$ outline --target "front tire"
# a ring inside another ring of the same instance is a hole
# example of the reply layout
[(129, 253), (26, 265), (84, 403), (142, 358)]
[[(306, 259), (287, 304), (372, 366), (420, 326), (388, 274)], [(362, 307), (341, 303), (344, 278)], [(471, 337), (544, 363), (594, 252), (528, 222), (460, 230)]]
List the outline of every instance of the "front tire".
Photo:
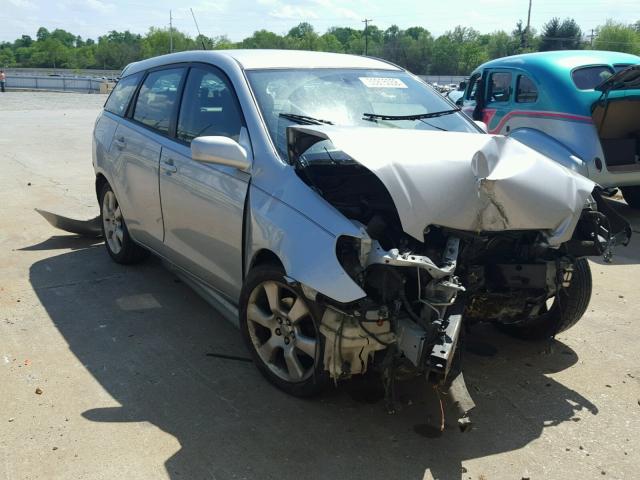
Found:
[(258, 370), (273, 384), (280, 389), (294, 396), (305, 397), (319, 393), (326, 386), (326, 376), (322, 369), (322, 358), (323, 346), (319, 326), (321, 318), (321, 309), (313, 302), (307, 300), (299, 288), (289, 285), (285, 279), (283, 269), (274, 265), (257, 266), (248, 274), (240, 296), (240, 327), (242, 335)]
[(121, 264), (132, 264), (137, 263), (145, 259), (148, 255), (148, 251), (134, 242), (130, 236), (116, 196), (109, 184), (105, 184), (102, 188), (99, 196), (102, 225), (102, 233), (105, 240), (105, 245), (108, 253), (115, 262)]
[(501, 330), (510, 335), (525, 340), (541, 340), (549, 338), (556, 334), (567, 330), (577, 323), (584, 314), (590, 301), (592, 290), (592, 278), (590, 268), (586, 259), (578, 259), (574, 265), (574, 270), (570, 286), (563, 289), (554, 298), (550, 307), (543, 313), (519, 323), (500, 325)]
[(624, 199), (629, 206), (635, 209), (640, 209), (640, 186), (630, 186), (628, 187), (621, 187), (621, 191)]

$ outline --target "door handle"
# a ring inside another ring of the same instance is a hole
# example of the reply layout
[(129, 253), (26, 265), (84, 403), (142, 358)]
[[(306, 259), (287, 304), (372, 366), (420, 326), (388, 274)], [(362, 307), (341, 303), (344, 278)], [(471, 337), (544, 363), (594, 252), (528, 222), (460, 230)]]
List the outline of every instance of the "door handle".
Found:
[(170, 174), (171, 173), (175, 173), (177, 172), (177, 168), (174, 164), (174, 160), (170, 158), (165, 160), (161, 163), (161, 168), (166, 172)]
[(117, 148), (121, 150), (125, 148), (126, 146), (126, 142), (124, 137), (122, 136), (114, 138), (114, 142)]

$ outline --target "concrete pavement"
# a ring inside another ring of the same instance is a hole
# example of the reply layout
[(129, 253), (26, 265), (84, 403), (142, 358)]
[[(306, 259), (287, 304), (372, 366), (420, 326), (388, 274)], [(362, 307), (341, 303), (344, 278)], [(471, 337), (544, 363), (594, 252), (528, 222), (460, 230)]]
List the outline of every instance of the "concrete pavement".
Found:
[[(498, 349), (494, 356), (466, 355), (465, 375), (477, 405), (472, 432), (461, 434), (452, 424), (439, 437), (427, 426), (439, 423), (435, 393), (419, 383), (403, 387), (404, 408), (397, 415), (386, 415), (377, 389), (368, 382), (347, 383), (317, 399), (301, 400), (283, 394), (265, 382), (251, 363), (218, 356), (248, 357), (238, 331), (154, 259), (135, 267), (122, 267), (111, 262), (101, 243), (56, 231), (32, 210), (37, 207), (82, 219), (97, 215), (91, 163), (91, 129), (105, 97), (96, 95), (14, 92), (0, 96), (0, 479), (408, 479), (541, 479), (640, 478), (640, 325), (639, 321), (640, 233), (628, 248), (619, 250), (612, 266), (593, 262), (594, 296), (583, 321), (550, 344), (529, 344), (511, 339), (486, 326), (475, 330), (478, 338)], [(634, 229), (640, 231), (640, 216), (621, 204), (617, 207), (633, 218)]]

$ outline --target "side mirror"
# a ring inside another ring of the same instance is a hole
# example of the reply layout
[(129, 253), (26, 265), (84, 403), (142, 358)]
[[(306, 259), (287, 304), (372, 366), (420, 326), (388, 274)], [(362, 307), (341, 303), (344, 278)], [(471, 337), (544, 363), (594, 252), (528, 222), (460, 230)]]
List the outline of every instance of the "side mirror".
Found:
[(462, 107), (464, 103), (464, 98), (463, 96), (459, 98), (458, 98), (455, 103), (458, 106)]
[(482, 121), (476, 120), (474, 120), (474, 122), (484, 133), (488, 133), (488, 127), (486, 123)]
[(191, 141), (191, 155), (193, 160), (205, 163), (209, 163), (229, 166), (241, 170), (246, 171), (250, 168), (251, 164), (245, 149), (234, 140), (230, 138), (221, 136), (204, 136), (195, 138)]

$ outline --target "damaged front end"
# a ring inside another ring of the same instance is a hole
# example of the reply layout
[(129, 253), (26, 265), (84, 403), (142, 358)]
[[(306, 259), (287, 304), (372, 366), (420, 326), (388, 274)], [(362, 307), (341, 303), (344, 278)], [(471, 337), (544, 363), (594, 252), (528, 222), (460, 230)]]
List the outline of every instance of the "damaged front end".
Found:
[[(301, 179), (359, 228), (360, 236), (342, 235), (336, 241), (336, 255), (344, 271), (367, 293), (365, 298), (345, 305), (315, 292), (312, 299), (326, 307), (319, 330), (325, 338), (323, 355), (324, 367), (335, 380), (363, 373), (373, 366), (383, 374), (389, 408), (395, 409), (394, 381), (407, 376), (424, 375), (430, 383), (447, 389), (460, 410), (461, 426), (473, 405), (461, 375), (459, 339), (464, 333), (463, 323), (489, 321), (516, 327), (544, 323), (548, 337), (567, 327), (561, 310), (576, 274), (584, 275), (580, 257), (602, 255), (610, 259), (614, 245), (629, 243), (630, 225), (607, 205), (594, 183), (564, 168), (512, 139), (474, 134), (329, 127), (290, 127), (288, 131), (289, 159)], [(396, 145), (400, 145), (409, 158), (401, 158)]]

